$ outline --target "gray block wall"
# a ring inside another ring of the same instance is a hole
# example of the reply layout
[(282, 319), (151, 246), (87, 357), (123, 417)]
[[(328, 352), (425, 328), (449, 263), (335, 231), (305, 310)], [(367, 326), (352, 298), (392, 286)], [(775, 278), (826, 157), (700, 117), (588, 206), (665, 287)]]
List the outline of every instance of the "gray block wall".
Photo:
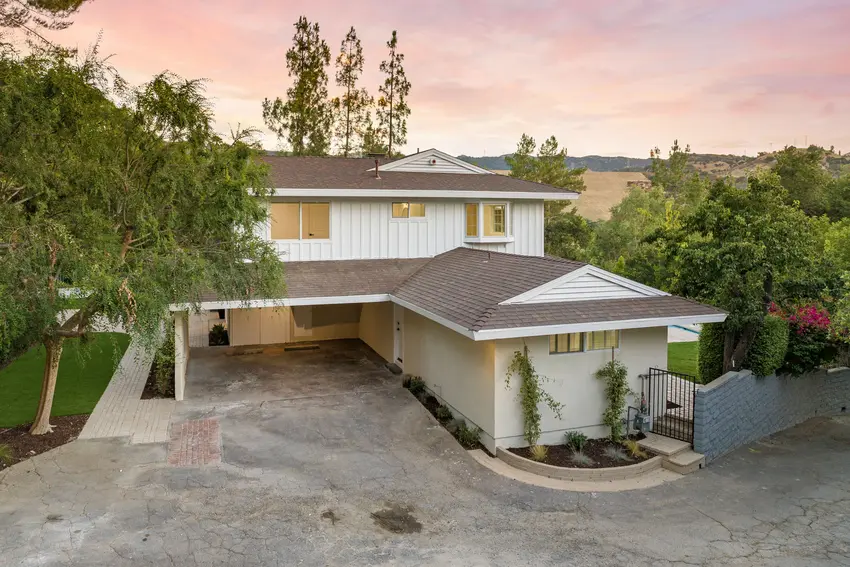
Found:
[(773, 376), (758, 378), (748, 371), (730, 372), (711, 383), (698, 389), (695, 396), (694, 417), (694, 450), (705, 455), (708, 462), (738, 447), (797, 424), (815, 416), (836, 414), (850, 410), (850, 369), (832, 371), (820, 371), (799, 377)]

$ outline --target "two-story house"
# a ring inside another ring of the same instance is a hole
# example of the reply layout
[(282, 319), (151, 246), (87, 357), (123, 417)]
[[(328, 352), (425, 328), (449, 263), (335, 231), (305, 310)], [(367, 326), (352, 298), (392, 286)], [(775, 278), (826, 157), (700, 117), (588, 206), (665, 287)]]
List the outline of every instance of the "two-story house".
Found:
[[(592, 374), (614, 356), (628, 365), (632, 389), (640, 391), (639, 375), (654, 367), (666, 368), (668, 325), (719, 322), (726, 317), (720, 310), (662, 292), (585, 263), (544, 256), (544, 201), (577, 199), (578, 193), (498, 175), (433, 149), (394, 161), (311, 157), (266, 157), (276, 191), (269, 203), (269, 222), (257, 229), (276, 246), (285, 264), (287, 297), (236, 301), (208, 296), (200, 308), (225, 310), (231, 345), (260, 345), (348, 338), (360, 339), (385, 360), (425, 380), (430, 390), (462, 418), (482, 429), (482, 441), (487, 447), (524, 445), (522, 414), (515, 381), (507, 389), (504, 377), (513, 354), (527, 345), (537, 371), (548, 378), (547, 391), (564, 404), (561, 420), (544, 410), (542, 443), (557, 442), (566, 430), (581, 429), (593, 437), (607, 433), (601, 425), (605, 402), (603, 386)], [(187, 314), (177, 311), (177, 396), (180, 400), (189, 352)]]

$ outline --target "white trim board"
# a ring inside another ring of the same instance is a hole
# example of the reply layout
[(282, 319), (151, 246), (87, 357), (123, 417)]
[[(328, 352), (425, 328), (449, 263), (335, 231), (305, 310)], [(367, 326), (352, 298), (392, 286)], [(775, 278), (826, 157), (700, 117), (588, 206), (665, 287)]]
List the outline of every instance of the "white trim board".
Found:
[[(441, 160), (457, 167), (457, 169), (450, 172), (457, 174), (476, 174), (495, 175), (492, 171), (480, 167), (457, 158), (434, 148), (431, 148), (379, 166), (378, 171), (418, 172), (433, 173), (448, 173), (431, 168), (434, 166), (424, 166), (412, 165), (419, 160), (423, 158), (437, 160)], [(375, 172), (374, 167), (366, 171)]]
[(407, 301), (398, 298), (394, 296), (390, 296), (392, 302), (397, 304), (409, 310), (446, 327), (468, 338), (474, 339), (474, 332), (462, 326), (423, 308), (417, 306)]
[[(372, 294), (370, 295), (336, 296), (320, 297), (264, 299), (251, 300), (207, 301), (200, 302), (199, 307), (202, 310), (260, 308), (266, 307), (332, 305), (387, 302), (391, 300), (389, 294)], [(176, 304), (170, 306), (169, 310), (173, 312), (191, 310), (195, 309), (193, 304)]]
[(477, 341), (499, 339), (506, 339), (569, 333), (611, 330), (622, 330), (655, 327), (664, 327), (672, 325), (716, 323), (725, 321), (727, 313), (706, 315), (667, 317), (571, 324), (509, 328), (478, 331), (473, 332), (473, 339)]
[[(500, 305), (568, 302), (572, 301), (601, 300), (619, 298), (632, 298), (666, 296), (670, 294), (623, 277), (591, 265), (586, 265), (571, 272), (535, 288), (500, 303)], [(608, 285), (606, 290), (588, 291), (588, 284), (592, 285), (593, 280)]]
[(505, 201), (528, 200), (574, 200), (579, 198), (579, 194), (574, 192), (525, 192), (503, 191), (449, 190), (425, 189), (420, 190), (404, 189), (352, 189), (330, 188), (275, 188), (272, 197), (291, 197), (306, 200), (323, 197), (378, 198), (414, 200), (424, 198), (457, 199), (495, 199)]

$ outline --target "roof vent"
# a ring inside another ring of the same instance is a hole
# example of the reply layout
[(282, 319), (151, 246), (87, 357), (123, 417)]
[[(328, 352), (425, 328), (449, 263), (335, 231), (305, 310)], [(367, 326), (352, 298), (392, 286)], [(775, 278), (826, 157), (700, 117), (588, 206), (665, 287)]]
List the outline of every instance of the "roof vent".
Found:
[(432, 166), (437, 164), (437, 160), (435, 159), (431, 159), (430, 161), (430, 165), (432, 165)]

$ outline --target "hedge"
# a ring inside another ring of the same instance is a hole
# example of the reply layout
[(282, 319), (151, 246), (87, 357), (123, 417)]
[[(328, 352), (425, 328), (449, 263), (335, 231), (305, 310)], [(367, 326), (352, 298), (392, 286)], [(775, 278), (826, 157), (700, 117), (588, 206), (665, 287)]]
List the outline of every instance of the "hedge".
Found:
[(767, 316), (757, 333), (747, 355), (743, 367), (750, 370), (757, 376), (763, 377), (771, 375), (782, 366), (789, 344), (789, 330), (787, 322), (777, 316)]
[(722, 375), (724, 342), (725, 329), (723, 324), (717, 323), (715, 324), (704, 324), (701, 329), (699, 341), (699, 355), (698, 357), (700, 382), (706, 384), (716, 379)]

